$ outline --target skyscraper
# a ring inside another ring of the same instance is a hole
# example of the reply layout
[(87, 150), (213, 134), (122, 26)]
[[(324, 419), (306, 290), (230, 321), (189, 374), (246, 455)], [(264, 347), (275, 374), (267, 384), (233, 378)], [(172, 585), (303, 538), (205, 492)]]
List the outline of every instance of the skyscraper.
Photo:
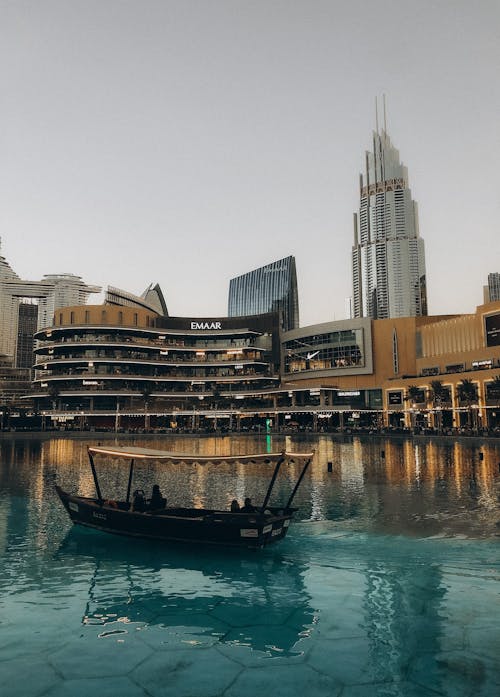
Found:
[(355, 317), (370, 317), (374, 319), (427, 315), (427, 303), (424, 241), (419, 237), (417, 205), (412, 198), (408, 183), (407, 168), (401, 163), (398, 150), (392, 145), (385, 126), (385, 110), (384, 106), (384, 128), (379, 132), (377, 117), (377, 128), (373, 135), (373, 149), (365, 154), (365, 173), (360, 175), (360, 200), (359, 215), (354, 215), (354, 242), (352, 250), (353, 285), (353, 309)]
[[(14, 361), (20, 360), (23, 364), (27, 362), (26, 353), (26, 344), (29, 340), (27, 333), (29, 324), (39, 329), (52, 325), (55, 310), (66, 305), (74, 305), (85, 304), (90, 294), (100, 292), (100, 287), (85, 284), (81, 277), (70, 274), (45, 275), (41, 281), (26, 281), (21, 279), (5, 258), (0, 253), (0, 355), (8, 356)], [(35, 310), (24, 307), (26, 299), (36, 305), (36, 319)], [(17, 351), (18, 341), (24, 345)], [(22, 325), (19, 329), (20, 313)]]
[(232, 317), (267, 313), (274, 311), (280, 311), (282, 318), (282, 328), (286, 331), (299, 328), (299, 314), (298, 291), (295, 260), (293, 256), (289, 256), (230, 280), (228, 307), (228, 316)]
[(488, 273), (488, 285), (484, 287), (484, 302), (492, 302), (500, 300), (500, 273)]
[(33, 352), (35, 343), (34, 336), (37, 330), (38, 312), (38, 305), (32, 301), (28, 302), (25, 301), (18, 304), (18, 316), (17, 339), (16, 354), (15, 365), (20, 368), (31, 370), (34, 360)]

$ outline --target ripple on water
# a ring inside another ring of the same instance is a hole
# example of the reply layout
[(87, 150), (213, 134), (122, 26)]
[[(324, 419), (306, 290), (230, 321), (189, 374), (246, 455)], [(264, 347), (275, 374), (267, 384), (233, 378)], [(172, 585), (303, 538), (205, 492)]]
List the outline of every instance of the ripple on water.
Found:
[[(40, 498), (40, 482), (52, 485), (50, 477), (41, 478), (36, 463), (13, 470), (12, 493), (0, 495), (3, 517), (0, 589), (0, 673), (5, 697), (29, 697), (89, 694), (98, 683), (100, 695), (163, 695), (167, 689), (177, 695), (241, 697), (262, 689), (275, 694), (341, 695), (345, 697), (421, 697), (428, 694), (451, 696), (500, 694), (500, 623), (496, 611), (500, 583), (497, 533), (491, 533), (497, 511), (492, 502), (496, 484), (490, 464), (500, 460), (495, 451), (472, 470), (465, 457), (458, 463), (440, 463), (432, 453), (420, 451), (417, 472), (411, 449), (387, 448), (385, 463), (378, 463), (375, 451), (347, 442), (340, 447), (324, 439), (318, 444), (322, 454), (299, 498), (302, 521), (292, 524), (288, 537), (278, 546), (255, 553), (200, 549), (191, 550), (122, 539), (71, 528), (59, 504), (47, 488)], [(209, 500), (230, 495), (213, 490), (206, 493)], [(336, 462), (333, 473), (326, 473), (326, 458)], [(236, 481), (242, 492), (255, 480)], [(66, 477), (64, 465), (55, 461), (53, 467)]]

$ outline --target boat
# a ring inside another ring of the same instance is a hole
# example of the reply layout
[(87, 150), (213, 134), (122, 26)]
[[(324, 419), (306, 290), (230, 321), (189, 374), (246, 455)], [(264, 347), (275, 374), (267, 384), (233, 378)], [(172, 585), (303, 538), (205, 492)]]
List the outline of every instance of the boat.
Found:
[[(230, 456), (212, 456), (169, 452), (137, 447), (91, 447), (87, 448), (96, 494), (93, 498), (68, 493), (56, 484), (57, 494), (74, 524), (114, 534), (170, 542), (210, 544), (236, 547), (259, 548), (278, 542), (286, 536), (291, 520), (298, 509), (292, 506), (296, 494), (313, 457), (313, 452), (302, 453), (286, 452)], [(249, 511), (244, 509), (238, 511), (203, 508), (153, 505), (151, 501), (141, 499), (141, 492), (137, 491), (131, 496), (135, 468), (139, 462), (149, 460), (170, 463), (183, 463), (190, 465), (211, 463), (215, 465), (223, 463), (262, 463), (273, 467), (268, 487), (261, 504)], [(96, 467), (96, 456), (129, 460), (128, 484), (125, 496), (122, 500), (105, 498), (102, 493)], [(299, 465), (300, 471), (287, 501), (280, 506), (270, 505), (270, 500), (280, 468), (286, 463)]]

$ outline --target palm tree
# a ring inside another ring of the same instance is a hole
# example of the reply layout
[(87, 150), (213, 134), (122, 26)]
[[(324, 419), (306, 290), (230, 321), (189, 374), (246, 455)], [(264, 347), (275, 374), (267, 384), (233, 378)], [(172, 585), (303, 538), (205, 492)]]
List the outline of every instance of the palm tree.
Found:
[(441, 380), (436, 379), (431, 381), (430, 392), (433, 407), (437, 410), (437, 424), (438, 432), (441, 433), (442, 429), (442, 411), (441, 413), (442, 404), (447, 401), (449, 397), (449, 393), (448, 389), (444, 387)]
[(418, 402), (421, 396), (421, 388), (414, 385), (412, 385), (407, 388), (407, 391), (405, 399), (410, 402), (414, 405)]
[(410, 414), (411, 420), (411, 427), (413, 431), (415, 427), (415, 416), (414, 409), (416, 408), (416, 404), (420, 401), (422, 389), (414, 385), (410, 385), (407, 389), (405, 400), (411, 403), (411, 408)]
[[(467, 406), (468, 412), (468, 425), (470, 429), (472, 425), (472, 406), (477, 403), (478, 399), (477, 386), (471, 379), (463, 378), (457, 386), (457, 394), (459, 401)], [(474, 428), (475, 430), (477, 427), (477, 423), (475, 419)]]

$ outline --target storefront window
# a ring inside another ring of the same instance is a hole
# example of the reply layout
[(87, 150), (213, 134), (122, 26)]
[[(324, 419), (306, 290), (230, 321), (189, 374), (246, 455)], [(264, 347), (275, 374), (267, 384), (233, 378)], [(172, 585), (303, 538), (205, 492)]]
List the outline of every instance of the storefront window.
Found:
[(363, 329), (337, 331), (319, 335), (314, 335), (289, 341), (284, 344), (285, 373), (291, 373), (305, 371), (340, 369), (355, 367), (364, 367), (365, 363), (363, 344)]

